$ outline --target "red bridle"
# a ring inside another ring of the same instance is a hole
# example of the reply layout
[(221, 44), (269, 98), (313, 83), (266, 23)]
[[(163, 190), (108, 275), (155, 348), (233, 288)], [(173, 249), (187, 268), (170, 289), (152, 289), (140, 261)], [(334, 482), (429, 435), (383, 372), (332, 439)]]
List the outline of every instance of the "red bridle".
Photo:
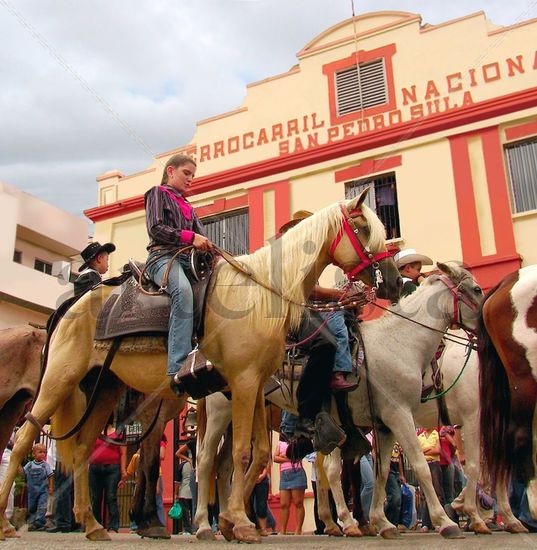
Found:
[[(369, 267), (372, 267), (373, 272), (374, 288), (378, 288), (383, 281), (382, 273), (381, 273), (378, 262), (383, 259), (392, 256), (388, 251), (381, 252), (377, 254), (373, 254), (369, 249), (360, 242), (359, 235), (360, 230), (355, 224), (350, 214), (356, 214), (360, 216), (361, 212), (360, 208), (349, 213), (344, 205), (340, 203), (340, 207), (343, 217), (343, 223), (330, 248), (329, 255), (333, 264), (342, 268), (350, 282), (353, 281), (358, 274)], [(353, 268), (348, 272), (335, 260), (334, 256), (335, 250), (339, 244), (344, 234), (347, 234), (352, 246), (361, 261)]]
[(459, 300), (470, 308), (469, 309), (475, 312), (479, 311), (479, 305), (472, 301), (466, 294), (461, 291), (460, 286), (462, 282), (457, 285), (445, 275), (441, 275), (439, 278), (451, 292), (453, 297), (453, 308), (452, 325), (464, 328), (462, 322), (462, 318), (459, 305)]

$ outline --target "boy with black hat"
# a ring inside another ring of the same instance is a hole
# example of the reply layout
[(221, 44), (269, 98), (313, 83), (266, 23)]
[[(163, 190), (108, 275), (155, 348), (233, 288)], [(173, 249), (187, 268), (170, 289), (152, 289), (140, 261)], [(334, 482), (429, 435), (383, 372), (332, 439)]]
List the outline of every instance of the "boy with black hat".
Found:
[(109, 243), (102, 245), (98, 242), (93, 242), (86, 247), (81, 253), (82, 258), (84, 262), (80, 267), (79, 275), (74, 284), (74, 292), (75, 296), (79, 296), (97, 284), (101, 282), (103, 274), (107, 272), (109, 264), (109, 254), (116, 250), (115, 244)]

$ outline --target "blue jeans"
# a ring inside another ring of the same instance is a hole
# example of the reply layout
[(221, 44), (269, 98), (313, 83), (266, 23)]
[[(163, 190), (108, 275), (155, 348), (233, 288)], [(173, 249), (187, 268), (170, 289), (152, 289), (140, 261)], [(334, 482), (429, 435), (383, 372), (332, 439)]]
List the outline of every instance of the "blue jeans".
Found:
[(386, 485), (386, 494), (385, 513), (388, 520), (391, 523), (396, 526), (399, 524), (399, 520), (401, 508), (401, 503), (402, 497), (399, 473), (398, 467), (399, 467), (398, 463), (391, 463)]
[[(193, 295), (191, 285), (184, 271), (179, 259), (175, 259), (168, 275), (168, 283), (166, 291), (169, 295), (171, 300), (171, 306), (168, 341), (168, 362), (167, 375), (175, 375), (192, 349), (193, 317)], [(156, 257), (159, 253), (150, 253), (148, 259), (150, 263), (147, 274), (157, 285), (161, 285), (169, 262), (172, 256), (167, 255), (153, 262), (152, 259)]]
[(37, 527), (44, 527), (46, 522), (45, 517), (48, 499), (48, 492), (47, 485), (36, 490), (29, 486), (28, 495), (28, 524)]
[(156, 509), (159, 520), (163, 526), (166, 526), (166, 517), (164, 509), (163, 498), (163, 485), (162, 476), (159, 476), (158, 483), (159, 488), (159, 492), (156, 496), (155, 500), (156, 504)]
[(121, 479), (120, 464), (90, 464), (89, 469), (89, 484), (93, 515), (98, 522), (103, 525), (102, 517), (103, 499), (105, 499), (108, 512), (108, 529), (115, 530), (119, 530), (119, 513), (117, 497), (117, 490), (118, 484)]
[(341, 372), (350, 373), (353, 369), (350, 351), (348, 331), (345, 323), (344, 312), (342, 311), (336, 311), (332, 313), (319, 313), (324, 320), (329, 316), (327, 323), (328, 328), (335, 338), (336, 342), (336, 351), (333, 372)]
[(361, 484), (360, 499), (364, 516), (368, 520), (373, 493), (374, 483), (374, 476), (372, 466), (372, 456), (370, 452), (366, 455), (362, 456), (360, 460)]

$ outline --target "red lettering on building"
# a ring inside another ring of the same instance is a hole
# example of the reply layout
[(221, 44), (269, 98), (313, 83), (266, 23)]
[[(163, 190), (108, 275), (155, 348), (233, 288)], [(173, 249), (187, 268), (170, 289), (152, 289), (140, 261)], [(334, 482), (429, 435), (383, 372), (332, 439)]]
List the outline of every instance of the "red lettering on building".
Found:
[(507, 61), (508, 75), (510, 77), (515, 76), (515, 70), (520, 74), (525, 73), (523, 66), (523, 55), (516, 55), (515, 59), (511, 58), (507, 58), (506, 63)]
[(448, 93), (450, 93), (462, 90), (463, 86), (461, 81), (462, 77), (461, 73), (457, 72), (446, 76)]
[(217, 157), (225, 156), (224, 145), (224, 141), (219, 141), (214, 143), (214, 158), (219, 158)]
[(265, 144), (268, 144), (269, 142), (267, 135), (266, 129), (262, 128), (261, 129), (259, 132), (257, 143), (257, 147), (258, 146)]
[(211, 159), (210, 150), (211, 149), (210, 145), (204, 145), (200, 147), (200, 162), (203, 162)]
[(283, 124), (279, 123), (272, 126), (272, 134), (271, 141), (274, 141), (282, 139), (284, 138)]
[(410, 91), (406, 88), (402, 88), (403, 103), (404, 107), (410, 103), (416, 103), (417, 101), (416, 89), (416, 85), (412, 85)]
[(497, 80), (501, 78), (499, 62), (494, 62), (482, 66), (482, 71), (484, 82), (488, 83)]
[(297, 135), (300, 133), (299, 130), (298, 119), (292, 119), (288, 121), (287, 122), (287, 137), (289, 137), (293, 135), (293, 134)]
[(429, 80), (426, 87), (426, 93), (424, 97), (428, 101), (432, 96), (437, 97), (441, 96), (440, 95), (440, 94), (434, 80)]
[(240, 141), (239, 136), (234, 136), (228, 139), (228, 153), (234, 153), (239, 152), (240, 148)]
[(248, 149), (253, 148), (255, 144), (254, 139), (254, 133), (252, 132), (248, 132), (244, 134), (243, 135), (243, 149)]

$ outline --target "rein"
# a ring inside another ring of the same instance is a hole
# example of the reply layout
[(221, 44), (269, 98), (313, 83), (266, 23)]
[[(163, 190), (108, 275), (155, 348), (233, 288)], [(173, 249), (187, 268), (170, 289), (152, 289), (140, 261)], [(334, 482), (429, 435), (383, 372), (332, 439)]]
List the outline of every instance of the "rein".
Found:
[(449, 392), (457, 383), (461, 377), (467, 365), (472, 352), (474, 349), (474, 347), (469, 345), (467, 347), (467, 352), (465, 361), (461, 370), (455, 379), (449, 387), (439, 393), (432, 396), (422, 397), (420, 402), (424, 403), (432, 400), (441, 398)]
[[(468, 335), (470, 331), (463, 327), (461, 322), (461, 318), (459, 303), (461, 301), (474, 311), (478, 311), (478, 306), (474, 303), (465, 295), (460, 290), (460, 284), (456, 285), (447, 277), (442, 275), (439, 278), (450, 291), (453, 296), (453, 302), (454, 308), (452, 320), (452, 325), (456, 325), (464, 330)], [(375, 302), (370, 302), (373, 306), (434, 332), (443, 334), (445, 339), (459, 345), (468, 346), (472, 349), (477, 349), (476, 345), (471, 337), (465, 337), (451, 334), (446, 330), (436, 329), (383, 306)]]

